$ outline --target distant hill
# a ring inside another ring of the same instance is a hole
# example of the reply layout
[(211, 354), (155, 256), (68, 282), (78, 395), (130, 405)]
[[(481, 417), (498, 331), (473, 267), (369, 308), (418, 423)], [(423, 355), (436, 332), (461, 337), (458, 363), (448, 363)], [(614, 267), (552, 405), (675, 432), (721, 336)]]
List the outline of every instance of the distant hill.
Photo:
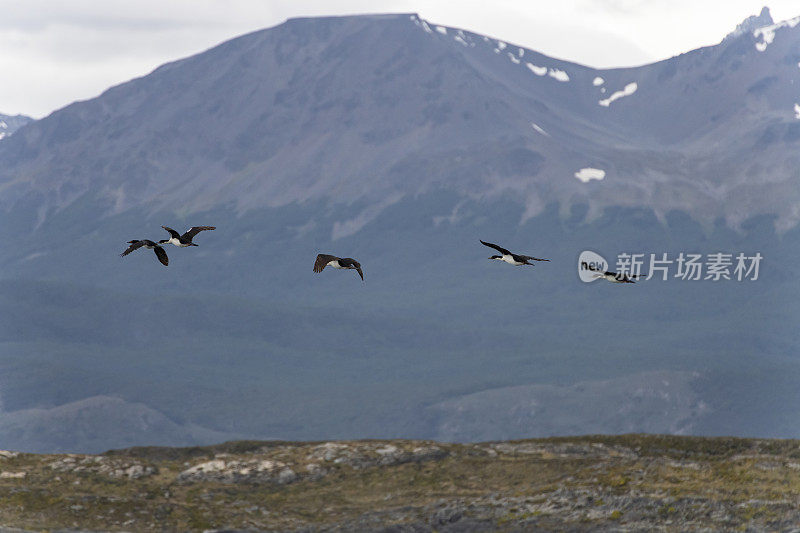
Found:
[[(799, 19), (774, 23), (767, 12), (745, 22), (719, 44), (642, 67), (600, 70), (552, 58), (493, 37), (430, 23), (413, 14), (302, 18), (237, 38), (33, 121), (0, 142), (0, 429), (0, 448), (89, 451), (132, 444), (202, 444), (225, 438), (309, 439), (393, 437), (474, 440), (620, 431), (799, 438), (800, 337), (793, 318), (800, 313), (795, 263), (800, 252), (800, 101), (794, 81), (800, 71)], [(668, 254), (760, 253), (764, 257), (758, 281), (686, 281), (673, 277), (623, 285), (580, 282), (576, 274), (578, 253), (593, 249), (613, 262), (619, 253)], [(171, 264), (165, 268), (144, 249), (120, 259), (126, 240), (166, 237), (161, 225), (184, 229), (202, 223), (218, 227), (197, 236), (191, 249), (167, 248)], [(523, 269), (493, 262), (479, 238), (552, 261)], [(365, 283), (349, 271), (311, 272), (319, 252), (358, 258), (364, 267)], [(118, 420), (151, 419), (137, 435)]]

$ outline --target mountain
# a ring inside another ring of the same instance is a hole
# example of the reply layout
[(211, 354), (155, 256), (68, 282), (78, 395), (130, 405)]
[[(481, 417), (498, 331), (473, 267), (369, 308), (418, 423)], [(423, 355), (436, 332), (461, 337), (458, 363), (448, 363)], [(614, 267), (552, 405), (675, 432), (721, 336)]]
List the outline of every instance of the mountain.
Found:
[(758, 29), (774, 25), (774, 21), (771, 15), (769, 8), (765, 6), (759, 14), (760, 15), (754, 15), (747, 18), (735, 28), (735, 30), (727, 35), (723, 41), (724, 42), (728, 41), (749, 33), (754, 33)]
[[(428, 22), (413, 14), (292, 19), (276, 27), (239, 37), (34, 121), (0, 143), (0, 313), (0, 423), (17, 429), (0, 437), (1, 447), (95, 451), (103, 442), (86, 440), (87, 426), (65, 422), (61, 443), (33, 430), (42, 416), (93, 421), (97, 398), (127, 414), (144, 409), (164, 422), (147, 426), (152, 443), (210, 442), (213, 437), (301, 439), (381, 437), (482, 439), (603, 431), (638, 431), (797, 437), (799, 336), (791, 318), (800, 312), (793, 265), (800, 250), (798, 164), (800, 100), (793, 86), (800, 62), (800, 18), (773, 24), (756, 27), (748, 21), (721, 43), (643, 67), (600, 70), (552, 58), (491, 37)], [(613, 263), (619, 253), (666, 254), (675, 262), (680, 253), (761, 255), (764, 259), (756, 281), (658, 279), (626, 285), (580, 283), (573, 269), (582, 250), (595, 250)], [(218, 229), (196, 236), (197, 249), (167, 248), (171, 264), (165, 269), (148, 251), (117, 257), (131, 238), (163, 239), (162, 224), (178, 229), (207, 223)], [(524, 270), (490, 261), (478, 238), (552, 260)], [(358, 258), (364, 267), (365, 283), (351, 272), (310, 272), (319, 252)], [(109, 448), (133, 438), (123, 430), (108, 437)], [(108, 413), (96, 425), (107, 429), (116, 418)]]
[(9, 136), (21, 127), (34, 120), (31, 118), (20, 114), (13, 116), (0, 114), (0, 141), (5, 137)]
[[(671, 210), (682, 210), (703, 221), (724, 217), (734, 227), (750, 216), (777, 214), (781, 230), (797, 224), (794, 147), (800, 126), (793, 106), (799, 101), (792, 83), (799, 64), (796, 19), (729, 38), (723, 43), (648, 66), (601, 71), (561, 61), (494, 39), (442, 26), (432, 27), (415, 15), (293, 19), (277, 27), (240, 37), (201, 54), (165, 65), (147, 76), (113, 88), (96, 99), (74, 104), (39, 122), (0, 148), (5, 210), (28, 198), (44, 217), (91, 193), (104, 203), (104, 215), (141, 207), (166, 209), (176, 205), (194, 211), (231, 205), (240, 210), (312, 201), (363, 202), (364, 206), (332, 230), (333, 238), (354, 232), (393, 202), (438, 188), (483, 199), (512, 193), (525, 208), (525, 217), (541, 213), (547, 203), (588, 203), (593, 216), (612, 205), (647, 207), (662, 217)], [(574, 178), (586, 166), (606, 172), (602, 184)], [(23, 186), (12, 177), (23, 174), (30, 177)]]

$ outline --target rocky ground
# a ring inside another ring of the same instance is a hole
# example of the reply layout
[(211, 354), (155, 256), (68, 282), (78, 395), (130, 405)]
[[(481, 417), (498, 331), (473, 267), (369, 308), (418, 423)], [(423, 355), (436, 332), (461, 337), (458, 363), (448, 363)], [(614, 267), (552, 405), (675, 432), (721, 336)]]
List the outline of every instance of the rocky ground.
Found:
[(0, 451), (0, 532), (21, 530), (204, 531), (208, 530), (445, 532), (494, 531), (800, 531), (800, 441), (625, 435), (544, 439), (460, 445), (406, 440), (309, 443), (265, 442), (235, 442), (207, 447), (183, 448), (137, 448), (96, 455), (39, 455)]

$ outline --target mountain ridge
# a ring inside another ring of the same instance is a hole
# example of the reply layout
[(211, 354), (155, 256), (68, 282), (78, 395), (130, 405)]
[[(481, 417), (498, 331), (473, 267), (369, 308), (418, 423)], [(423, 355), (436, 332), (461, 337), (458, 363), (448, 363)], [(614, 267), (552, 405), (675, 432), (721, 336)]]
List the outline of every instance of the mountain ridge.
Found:
[[(747, 217), (776, 213), (775, 205), (754, 204), (736, 154), (760, 142), (768, 158), (745, 173), (773, 176), (760, 185), (777, 190), (790, 189), (786, 173), (793, 159), (780, 144), (796, 142), (793, 103), (785, 88), (768, 75), (749, 87), (741, 81), (709, 89), (694, 107), (672, 106), (656, 87), (667, 82), (675, 87), (664, 95), (692, 88), (697, 78), (682, 79), (677, 67), (711, 63), (714, 78), (745, 60), (757, 70), (763, 54), (797, 53), (799, 38), (780, 38), (764, 52), (756, 52), (757, 38), (750, 32), (716, 46), (641, 67), (599, 70), (559, 60), (464, 30), (432, 25), (411, 15), (296, 19), (228, 41), (205, 52), (170, 63), (139, 79), (111, 88), (96, 99), (71, 105), (32, 127), (41, 129), (8, 141), (0, 155), (5, 171), (0, 175), (8, 209), (22, 196), (39, 196), (42, 215), (69, 204), (92, 189), (112, 205), (112, 214), (148, 202), (162, 208), (179, 202), (191, 210), (206, 209), (231, 201), (246, 209), (331, 197), (346, 204), (364, 198), (377, 213), (387, 197), (416, 195), (441, 182), (485, 197), (514, 190), (533, 215), (551, 200), (571, 205), (576, 197), (588, 201), (594, 214), (607, 207), (628, 204), (649, 207), (661, 216), (673, 209), (689, 211), (695, 218), (709, 221), (722, 216), (735, 228)], [(193, 101), (192, 108), (240, 113), (245, 86), (258, 98), (260, 119), (222, 117), (211, 120), (235, 120), (216, 134), (194, 119), (184, 100)], [(63, 144), (88, 135), (87, 139), (43, 166), (26, 146), (38, 136)], [(490, 171), (506, 160), (517, 166), (497, 167), (503, 177), (497, 184), (478, 176), (459, 185), (451, 179), (481, 165)], [(410, 179), (408, 165), (423, 163), (453, 165), (451, 177), (436, 168), (429, 179)], [(605, 181), (582, 185), (572, 175), (592, 165), (605, 168)], [(784, 231), (798, 222), (798, 216), (790, 205), (778, 205), (779, 228)], [(85, 143), (90, 140), (122, 145), (106, 156), (94, 155)], [(435, 69), (418, 66), (429, 60), (447, 63), (451, 78), (445, 86)], [(470, 143), (488, 144), (499, 159), (470, 157)], [(172, 109), (168, 114), (147, 118), (145, 130), (129, 120), (131, 116), (149, 117), (152, 106)], [(412, 83), (388, 85), (386, 75), (400, 67)], [(767, 93), (771, 102), (784, 101), (784, 118), (762, 108)], [(234, 57), (250, 65), (226, 76), (217, 75)], [(751, 102), (734, 112), (719, 90)], [(705, 153), (724, 135), (732, 136), (727, 152)], [(363, 94), (348, 81), (367, 76), (374, 88)], [(192, 179), (164, 177), (167, 188), (147, 176), (175, 173), (177, 168)], [(291, 144), (293, 138), (301, 138), (308, 156), (303, 164)], [(260, 70), (283, 72), (274, 82), (252, 70), (258, 64)], [(13, 176), (20, 171), (33, 178), (34, 187), (20, 184)], [(102, 170), (104, 181), (91, 186), (90, 167)], [(486, 112), (470, 106), (468, 102), (484, 99), (491, 94)], [(224, 99), (202, 100), (200, 96), (224, 89)], [(365, 43), (349, 45), (346, 31), (354, 31)], [(390, 103), (399, 99), (411, 114), (398, 114)], [(757, 129), (734, 131), (728, 125), (733, 120)], [(314, 80), (322, 70), (333, 85), (324, 87)], [(648, 118), (660, 106), (674, 116), (667, 122), (663, 114)], [(687, 170), (708, 182), (694, 187)], [(457, 139), (460, 152), (448, 153), (449, 139)], [(360, 173), (380, 176), (366, 187)], [(348, 59), (333, 70), (329, 58), (335, 57)], [(467, 78), (476, 89), (455, 90)], [(355, 119), (363, 126), (354, 131), (345, 125)], [(362, 156), (347, 161), (341, 155), (359, 152)], [(453, 113), (454, 105), (470, 116), (458, 117)], [(604, 185), (612, 180), (618, 189), (611, 193)], [(771, 115), (767, 129), (756, 124)], [(707, 73), (702, 84), (717, 84)], [(179, 153), (195, 154), (177, 163)], [(56, 168), (72, 176), (66, 183)], [(127, 108), (119, 117), (110, 110)], [(720, 161), (709, 167), (708, 156)], [(721, 183), (719, 173), (731, 176)]]

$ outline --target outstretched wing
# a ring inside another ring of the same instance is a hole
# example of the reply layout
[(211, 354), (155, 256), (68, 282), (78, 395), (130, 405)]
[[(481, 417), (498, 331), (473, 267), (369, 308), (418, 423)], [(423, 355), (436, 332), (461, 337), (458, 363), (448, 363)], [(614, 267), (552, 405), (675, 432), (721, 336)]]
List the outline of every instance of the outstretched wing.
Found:
[(119, 256), (124, 256), (123, 257), (136, 250), (144, 245), (144, 241), (139, 240), (139, 241), (132, 242), (128, 248), (123, 252)]
[(183, 234), (182, 238), (190, 240), (201, 231), (211, 230), (215, 230), (216, 228), (212, 226), (195, 226)]
[(354, 259), (350, 258), (343, 258), (339, 259), (339, 263), (343, 266), (347, 268), (355, 269), (358, 273), (362, 280), (364, 280), (363, 271), (361, 270), (361, 266), (359, 262)]
[(171, 228), (162, 225), (162, 228), (169, 232), (171, 236), (172, 237), (176, 238), (180, 238), (180, 234), (178, 232)]
[(314, 264), (313, 271), (316, 273), (322, 272), (325, 267), (331, 261), (337, 260), (338, 258), (334, 256), (325, 254), (318, 254)]
[(527, 256), (519, 256), (526, 260), (543, 261), (550, 261), (549, 259), (535, 258), (537, 257)]
[(156, 255), (158, 259), (164, 266), (168, 266), (169, 261), (168, 258), (167, 254), (164, 249), (160, 246), (155, 246), (154, 249)]
[(511, 255), (511, 252), (495, 244), (486, 242), (481, 240), (479, 241), (484, 245), (492, 248), (504, 255)]

